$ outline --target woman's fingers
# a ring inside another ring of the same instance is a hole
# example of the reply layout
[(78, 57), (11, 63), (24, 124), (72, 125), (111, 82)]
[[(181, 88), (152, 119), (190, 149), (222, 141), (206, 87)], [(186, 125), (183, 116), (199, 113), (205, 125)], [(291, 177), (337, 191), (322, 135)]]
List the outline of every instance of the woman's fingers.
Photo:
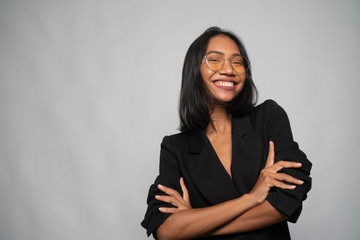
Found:
[(269, 143), (269, 151), (267, 161), (265, 167), (266, 168), (272, 166), (274, 164), (275, 154), (274, 148), (274, 144), (271, 140)]
[[(263, 176), (264, 181), (268, 187), (277, 187), (285, 189), (293, 189), (297, 187), (295, 186), (297, 185), (301, 185), (304, 183), (303, 181), (293, 177), (284, 173), (268, 173)], [(295, 185), (292, 184), (297, 184)]]
[(178, 199), (176, 197), (165, 195), (157, 195), (154, 197), (158, 200), (165, 202), (170, 203), (176, 207), (179, 207), (180, 204)]
[(180, 180), (180, 185), (182, 189), (183, 195), (183, 197), (184, 201), (185, 201), (190, 204), (189, 194), (185, 184), (184, 181), (183, 177), (181, 177)]
[(276, 187), (284, 189), (289, 189), (291, 190), (296, 188), (296, 185), (290, 185), (280, 181), (278, 181), (274, 179), (273, 182), (273, 186)]
[(279, 181), (284, 181), (288, 183), (294, 183), (292, 184), (302, 185), (304, 182), (303, 181), (293, 177), (284, 173), (277, 173), (273, 176), (275, 177), (273, 178)]
[(302, 164), (297, 162), (283, 161), (279, 161), (275, 163), (271, 168), (272, 168), (274, 172), (277, 172), (284, 168), (299, 168), (303, 165)]
[[(303, 182), (297, 179), (285, 174), (280, 173), (276, 173), (274, 174), (270, 174), (262, 177), (262, 180), (264, 185), (268, 190), (273, 187), (276, 187), (284, 189), (295, 189), (296, 187), (296, 185), (300, 185), (304, 183)], [(295, 185), (292, 184), (297, 184)]]
[(172, 208), (160, 207), (159, 210), (160, 212), (167, 213), (175, 213), (181, 211), (180, 209), (176, 208)]
[(165, 193), (171, 196), (181, 197), (180, 194), (176, 191), (170, 188), (164, 186), (160, 184), (158, 184), (158, 188)]
[[(262, 174), (261, 178), (268, 187), (273, 187), (273, 186), (277, 187), (279, 185), (274, 183), (278, 182), (285, 182), (285, 184), (289, 183), (290, 184), (302, 185), (304, 183), (303, 181), (284, 173), (278, 173), (266, 172), (262, 172)], [(281, 184), (282, 188), (283, 187), (285, 186)]]
[(278, 172), (280, 170), (284, 168), (298, 168), (302, 166), (301, 163), (294, 162), (288, 161), (279, 161), (275, 163), (274, 164), (275, 158), (275, 152), (274, 148), (275, 148), (273, 141), (269, 141), (269, 151), (266, 164), (264, 168), (264, 169), (271, 168), (274, 172)]
[(167, 194), (168, 195), (157, 195), (154, 197), (158, 200), (170, 203), (175, 206), (178, 207), (179, 207), (181, 201), (185, 201), (183, 199), (178, 192), (170, 188), (164, 186), (160, 184), (159, 183), (158, 187), (160, 190)]
[(160, 211), (166, 213), (173, 213), (189, 209), (191, 209), (191, 206), (189, 200), (189, 195), (183, 179), (181, 177), (180, 182), (180, 183), (184, 196), (182, 197), (177, 191), (159, 184), (158, 187), (161, 191), (165, 193), (167, 195), (156, 195), (155, 198), (160, 201), (172, 204), (174, 208), (163, 207), (159, 208)]

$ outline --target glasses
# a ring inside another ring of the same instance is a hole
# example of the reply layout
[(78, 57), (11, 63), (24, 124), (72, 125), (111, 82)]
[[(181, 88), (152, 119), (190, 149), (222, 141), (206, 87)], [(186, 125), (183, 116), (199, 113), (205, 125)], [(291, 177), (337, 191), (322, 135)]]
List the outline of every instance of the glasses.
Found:
[(233, 56), (232, 58), (224, 58), (223, 54), (217, 53), (209, 53), (203, 57), (206, 61), (206, 63), (209, 69), (213, 71), (217, 71), (221, 70), (224, 66), (225, 60), (229, 59), (232, 67), (237, 73), (244, 73), (248, 70), (249, 66), (249, 62), (248, 61), (245, 57), (239, 56)]

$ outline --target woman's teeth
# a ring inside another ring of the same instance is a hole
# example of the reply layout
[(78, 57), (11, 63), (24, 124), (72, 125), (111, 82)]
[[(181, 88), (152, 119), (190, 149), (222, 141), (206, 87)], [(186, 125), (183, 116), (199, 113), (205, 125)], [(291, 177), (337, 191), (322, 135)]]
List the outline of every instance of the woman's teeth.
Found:
[(218, 86), (224, 86), (229, 87), (234, 86), (234, 82), (219, 81), (216, 81), (214, 84)]

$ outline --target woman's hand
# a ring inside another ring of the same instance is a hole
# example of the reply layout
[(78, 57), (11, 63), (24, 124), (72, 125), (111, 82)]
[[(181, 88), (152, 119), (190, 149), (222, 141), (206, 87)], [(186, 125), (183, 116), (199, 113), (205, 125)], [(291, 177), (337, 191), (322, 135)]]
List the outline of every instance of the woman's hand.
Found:
[[(259, 204), (263, 202), (266, 198), (272, 186), (273, 187), (278, 187), (284, 189), (295, 189), (298, 184), (299, 185), (303, 184), (303, 181), (297, 179), (291, 176), (284, 173), (278, 173), (278, 171), (284, 168), (298, 168), (302, 166), (301, 163), (292, 162), (288, 161), (280, 161), (274, 164), (275, 155), (274, 148), (274, 143), (270, 140), (269, 147), (269, 152), (267, 160), (265, 167), (261, 172), (255, 185), (249, 194), (254, 197)], [(292, 185), (292, 184), (296, 184), (297, 185)]]
[(190, 206), (189, 194), (184, 182), (183, 178), (181, 176), (180, 180), (180, 184), (182, 189), (183, 195), (182, 197), (177, 191), (159, 184), (158, 187), (160, 190), (167, 194), (168, 195), (157, 195), (154, 197), (158, 200), (165, 202), (170, 203), (176, 207), (174, 208), (170, 208), (160, 207), (159, 210), (160, 211), (164, 213), (174, 213), (190, 209), (192, 209), (191, 204)]

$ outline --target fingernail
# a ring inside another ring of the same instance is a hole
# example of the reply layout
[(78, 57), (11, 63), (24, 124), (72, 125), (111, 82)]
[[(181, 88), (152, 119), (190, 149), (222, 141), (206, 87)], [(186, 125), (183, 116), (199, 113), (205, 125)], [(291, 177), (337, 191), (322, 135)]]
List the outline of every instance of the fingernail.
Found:
[(296, 181), (300, 184), (301, 184), (305, 183), (301, 180)]
[(297, 187), (295, 185), (291, 185), (290, 187), (291, 189), (295, 189)]
[(156, 195), (155, 198), (157, 199), (161, 196), (158, 195)]
[(160, 184), (158, 184), (158, 188), (160, 188), (160, 189), (164, 187)]
[(303, 164), (299, 163), (296, 163), (297, 166), (301, 166)]
[(159, 211), (163, 211), (165, 209), (163, 207), (159, 207)]

